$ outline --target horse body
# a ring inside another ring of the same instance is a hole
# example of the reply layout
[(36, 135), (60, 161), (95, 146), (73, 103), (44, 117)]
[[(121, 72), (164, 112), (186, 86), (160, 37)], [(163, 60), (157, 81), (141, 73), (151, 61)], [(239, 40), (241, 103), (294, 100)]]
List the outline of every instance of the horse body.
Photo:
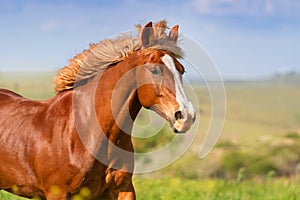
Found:
[[(75, 117), (72, 111), (72, 102), (73, 90), (60, 93), (50, 100), (40, 102), (13, 95), (9, 95), (10, 91), (2, 92), (0, 96), (0, 109), (6, 112), (0, 112), (0, 121), (1, 125), (0, 130), (0, 146), (6, 146), (0, 153), (0, 163), (6, 163), (0, 166), (0, 187), (4, 189), (17, 186), (18, 190), (17, 193), (27, 197), (40, 196), (50, 194), (56, 185), (61, 191), (65, 191), (60, 198), (69, 194), (77, 192), (80, 187), (86, 186), (92, 190), (95, 197), (100, 196), (105, 199), (105, 195), (113, 197), (117, 196), (113, 190), (118, 191), (130, 185), (131, 173), (118, 172), (109, 166), (105, 166), (94, 158), (86, 149), (78, 135), (75, 124)], [(121, 131), (119, 127), (114, 123), (114, 118), (111, 111), (109, 111), (112, 92), (106, 88), (113, 88), (120, 77), (113, 77), (121, 73), (114, 72), (119, 68), (115, 67), (110, 69), (102, 75), (97, 87), (95, 108), (97, 113), (99, 113), (99, 122), (105, 134), (113, 143), (117, 143), (121, 136), (123, 141), (117, 145), (133, 153), (133, 149), (130, 137)], [(86, 108), (85, 102), (92, 100), (88, 99), (94, 97), (90, 94), (89, 85), (94, 84), (93, 80), (75, 91), (79, 93), (76, 104), (77, 109), (76, 114), (81, 122), (93, 126), (86, 111), (94, 108)], [(129, 86), (123, 85), (126, 90), (126, 94), (122, 95), (122, 91), (116, 91), (119, 95), (121, 102), (117, 102), (120, 107), (117, 118), (123, 118), (122, 107), (130, 106), (132, 116), (136, 116), (141, 106), (137, 101), (136, 92), (128, 93)], [(93, 151), (107, 152), (112, 151), (107, 143), (100, 138), (105, 136), (92, 131), (87, 133), (89, 141), (85, 141)], [(120, 164), (127, 170), (132, 171), (133, 163), (133, 156), (132, 159)], [(134, 125), (126, 123), (127, 127)], [(108, 76), (111, 81), (106, 81)]]
[[(10, 91), (1, 89), (0, 94), (0, 188), (27, 197), (33, 197), (37, 196), (43, 199), (68, 199), (82, 188), (87, 187), (92, 193), (90, 199), (135, 199), (135, 194), (131, 179), (134, 167), (134, 152), (130, 134), (135, 119), (142, 106), (154, 110), (168, 121), (175, 132), (184, 132), (188, 130), (195, 119), (194, 111), (183, 93), (178, 95), (178, 87), (175, 77), (180, 77), (184, 70), (172, 53), (163, 49), (146, 51), (142, 49), (131, 52), (123, 61), (108, 66), (106, 70), (73, 89), (60, 91), (57, 95), (47, 101), (32, 101)], [(143, 47), (149, 46), (153, 39), (152, 23), (148, 23), (141, 33)], [(172, 31), (169, 37), (177, 41), (177, 35)]]
[[(0, 163), (1, 161), (0, 172), (1, 176), (0, 181), (0, 187), (4, 189), (16, 187), (16, 193), (27, 197), (40, 196), (46, 195), (42, 193), (50, 192), (51, 187), (46, 184), (57, 185), (55, 179), (59, 178), (71, 183), (76, 177), (76, 171), (81, 172), (80, 168), (87, 161), (82, 158), (75, 153), (81, 153), (80, 148), (76, 148), (76, 152), (70, 151), (70, 144), (72, 141), (76, 143), (80, 141), (74, 130), (76, 129), (72, 123), (72, 117), (70, 107), (65, 102), (71, 95), (61, 94), (48, 101), (40, 102), (30, 100), (5, 94), (1, 94), (0, 105), (1, 113), (0, 124), (1, 122), (0, 133), (0, 147), (6, 147), (0, 150)], [(74, 173), (71, 177), (67, 177), (70, 172)], [(60, 177), (56, 177), (59, 172)], [(60, 175), (64, 173), (64, 178)]]

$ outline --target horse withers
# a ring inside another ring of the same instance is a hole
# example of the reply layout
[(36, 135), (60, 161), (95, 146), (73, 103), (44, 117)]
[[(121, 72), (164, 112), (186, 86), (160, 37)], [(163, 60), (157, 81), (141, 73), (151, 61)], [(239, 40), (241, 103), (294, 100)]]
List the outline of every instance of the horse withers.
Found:
[(185, 69), (177, 59), (183, 56), (182, 49), (177, 45), (178, 33), (178, 26), (174, 26), (167, 35), (167, 23), (164, 20), (152, 25), (151, 21), (143, 27), (137, 25), (138, 37), (123, 34), (114, 40), (106, 39), (96, 44), (91, 44), (89, 48), (72, 59), (69, 65), (61, 69), (55, 79), (56, 89), (56, 94), (53, 98), (43, 101), (36, 101), (24, 98), (13, 92), (4, 89), (0, 89), (0, 188), (25, 197), (38, 197), (49, 200), (69, 199), (83, 188), (88, 188), (91, 192), (90, 199), (135, 199), (135, 194), (132, 182), (132, 177), (134, 166), (134, 151), (131, 139), (131, 132), (134, 120), (142, 107), (153, 110), (167, 120), (175, 133), (182, 133), (189, 130), (195, 119), (195, 112), (184, 91), (182, 84), (182, 79)]

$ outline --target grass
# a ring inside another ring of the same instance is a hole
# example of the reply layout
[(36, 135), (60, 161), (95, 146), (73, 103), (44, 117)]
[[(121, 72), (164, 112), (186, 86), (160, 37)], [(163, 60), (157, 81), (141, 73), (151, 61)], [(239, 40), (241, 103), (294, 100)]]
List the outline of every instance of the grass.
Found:
[(17, 197), (19, 196), (14, 195), (2, 190), (0, 190), (0, 199), (3, 200), (27, 200), (27, 198)]
[(171, 199), (184, 200), (194, 200), (198, 199), (215, 200), (223, 199), (224, 200), (253, 200), (257, 199), (272, 200), (295, 200), (300, 197), (300, 188), (297, 183), (291, 182), (285, 179), (273, 179), (262, 182), (248, 181), (236, 182), (238, 181), (228, 181), (215, 179), (203, 180), (185, 180), (173, 178), (171, 179), (148, 180), (136, 179), (135, 182), (137, 195), (137, 199), (150, 200), (167, 200)]
[[(151, 179), (135, 178), (134, 183), (137, 195), (137, 199), (146, 200), (168, 200), (172, 199), (177, 200), (195, 200), (199, 199), (212, 200), (254, 200), (258, 199), (269, 200), (297, 200), (300, 196), (300, 188), (298, 183), (285, 179), (274, 179), (272, 178), (264, 180), (232, 181), (227, 181), (218, 179), (198, 180), (192, 180), (175, 178)], [(26, 200), (21, 198), (2, 191), (0, 194), (0, 200)]]

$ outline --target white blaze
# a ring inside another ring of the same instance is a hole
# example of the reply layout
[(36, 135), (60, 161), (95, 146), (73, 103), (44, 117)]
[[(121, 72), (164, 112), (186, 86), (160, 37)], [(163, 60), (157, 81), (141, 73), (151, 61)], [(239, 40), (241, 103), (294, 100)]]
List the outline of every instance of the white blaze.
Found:
[(180, 110), (183, 111), (191, 112), (190, 109), (194, 109), (193, 108), (187, 98), (183, 89), (182, 83), (181, 81), (180, 74), (176, 68), (173, 58), (170, 55), (166, 54), (165, 55), (161, 57), (162, 62), (166, 65), (173, 75), (175, 84), (176, 99), (178, 103), (180, 106)]

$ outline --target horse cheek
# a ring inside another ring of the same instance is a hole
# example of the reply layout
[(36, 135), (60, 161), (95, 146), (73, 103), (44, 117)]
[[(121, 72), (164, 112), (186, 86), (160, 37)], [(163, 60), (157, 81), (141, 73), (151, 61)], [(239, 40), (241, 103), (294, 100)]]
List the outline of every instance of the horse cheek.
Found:
[(144, 85), (138, 88), (138, 97), (140, 102), (142, 106), (148, 109), (155, 104), (156, 98), (153, 98), (157, 95), (156, 94), (152, 87), (151, 88), (151, 84), (146, 84), (148, 85)]

